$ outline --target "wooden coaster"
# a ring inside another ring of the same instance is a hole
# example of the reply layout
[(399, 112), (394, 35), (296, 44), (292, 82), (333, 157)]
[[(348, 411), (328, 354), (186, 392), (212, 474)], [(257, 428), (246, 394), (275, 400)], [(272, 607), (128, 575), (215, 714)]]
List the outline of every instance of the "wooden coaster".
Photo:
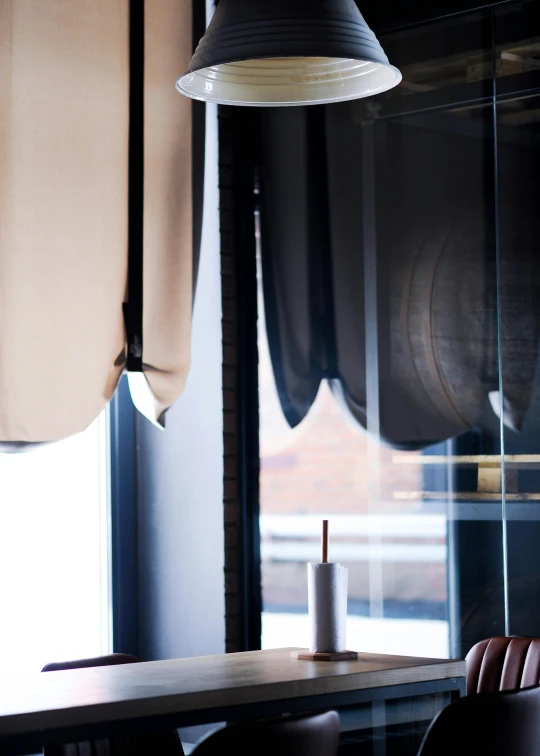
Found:
[(348, 651), (332, 653), (312, 652), (306, 650), (304, 651), (293, 651), (290, 655), (292, 659), (311, 661), (350, 661), (358, 659), (358, 652)]

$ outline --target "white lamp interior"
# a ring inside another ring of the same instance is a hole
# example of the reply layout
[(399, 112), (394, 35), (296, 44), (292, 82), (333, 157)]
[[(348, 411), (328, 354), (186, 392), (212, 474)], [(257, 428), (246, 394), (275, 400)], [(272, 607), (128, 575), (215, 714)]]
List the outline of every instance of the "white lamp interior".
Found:
[(176, 86), (179, 91), (195, 99), (225, 104), (238, 104), (260, 106), (282, 106), (337, 102), (370, 96), (387, 90), (397, 85), (401, 80), (401, 74), (395, 67), (379, 63), (342, 58), (304, 57), (293, 58), (289, 57), (248, 60), (208, 67), (185, 75), (177, 81)]

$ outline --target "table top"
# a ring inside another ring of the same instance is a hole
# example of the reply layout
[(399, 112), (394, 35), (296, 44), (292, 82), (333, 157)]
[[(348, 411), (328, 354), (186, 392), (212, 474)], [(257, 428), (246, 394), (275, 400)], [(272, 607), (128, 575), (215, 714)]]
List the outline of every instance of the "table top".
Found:
[(465, 662), (361, 653), (357, 661), (323, 662), (301, 661), (290, 658), (291, 648), (83, 669), (45, 673), (0, 681), (0, 736), (14, 736), (29, 731), (46, 730), (147, 717), (289, 699), (445, 679), (465, 676)]

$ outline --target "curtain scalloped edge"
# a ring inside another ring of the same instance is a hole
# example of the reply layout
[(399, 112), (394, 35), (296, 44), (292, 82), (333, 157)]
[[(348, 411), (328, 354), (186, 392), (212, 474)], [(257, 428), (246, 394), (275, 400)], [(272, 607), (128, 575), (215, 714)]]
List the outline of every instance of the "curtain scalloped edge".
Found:
[(147, 418), (153, 425), (161, 430), (165, 428), (165, 413), (156, 398), (149, 384), (144, 372), (127, 372), (128, 382), (131, 397), (134, 405), (140, 414)]

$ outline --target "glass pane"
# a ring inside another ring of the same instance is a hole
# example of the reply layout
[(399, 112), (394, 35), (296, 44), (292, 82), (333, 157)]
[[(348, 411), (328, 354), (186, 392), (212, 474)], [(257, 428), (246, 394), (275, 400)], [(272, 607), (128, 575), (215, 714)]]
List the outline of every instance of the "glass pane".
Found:
[(77, 436), (24, 453), (0, 455), (0, 604), (2, 608), (2, 621), (0, 625), (0, 666), (3, 674), (37, 672), (48, 662), (96, 656), (109, 651), (108, 518), (108, 471), (107, 416), (105, 411), (87, 430)]
[(502, 331), (504, 430), (508, 570), (509, 626), (511, 634), (537, 636), (540, 625), (540, 607), (537, 597), (540, 586), (540, 560), (538, 554), (540, 531), (540, 385), (538, 354), (540, 331), (540, 259), (539, 255), (540, 217), (538, 210), (538, 179), (540, 164), (540, 21), (535, 3), (516, 3), (496, 13), (497, 81), (497, 125), (499, 208), (499, 236), (501, 267), (500, 295)]
[[(332, 307), (331, 319), (317, 311), (317, 289), (310, 288), (324, 234), (310, 237), (313, 253), (300, 284), (301, 257), (287, 272), (285, 253), (268, 263), (264, 235), (276, 234), (277, 225), (263, 219), (262, 260), (266, 310), (273, 319), (270, 332), (275, 339), (275, 309), (282, 319), (281, 343), (269, 345), (282, 376), (280, 392), (311, 388), (294, 357), (301, 355), (287, 329), (301, 342), (310, 312), (334, 334), (313, 327), (302, 369), (316, 363), (327, 344), (319, 391), (306, 417), (292, 430), (283, 417), (273, 379), (264, 320), (260, 319), (261, 521), (263, 572), (263, 646), (307, 645), (306, 562), (318, 559), (320, 520), (330, 518), (331, 558), (349, 568), (348, 646), (366, 651), (429, 656), (463, 656), (476, 641), (505, 631), (498, 333), (492, 31), (490, 15), (473, 14), (381, 40), (394, 63), (404, 71), (404, 86), (395, 94), (326, 108), (323, 125), (327, 199), (311, 185), (305, 205), (311, 210), (326, 206), (331, 266), (316, 280)], [(324, 152), (313, 150), (315, 109), (305, 115), (310, 172), (324, 160)], [(298, 119), (275, 140), (278, 147), (297, 139), (302, 125)], [(292, 328), (298, 302), (307, 287), (310, 300), (299, 329)], [(265, 120), (266, 137), (280, 128), (278, 113)], [(280, 153), (276, 151), (272, 181), (278, 187)], [(296, 245), (302, 243), (300, 214), (293, 229)], [(294, 201), (295, 187), (288, 176), (287, 201)], [(275, 221), (280, 197), (276, 188), (271, 217)]]
[(432, 108), (448, 108), (451, 104), (470, 103), (481, 98), (490, 99), (492, 91), (492, 26), (489, 14), (475, 13), (455, 17), (444, 21), (419, 26), (385, 35), (381, 40), (390, 61), (400, 69), (404, 78), (399, 86), (377, 97), (358, 102), (356, 107), (361, 110), (365, 109), (379, 115), (388, 115), (393, 112), (410, 112)]

